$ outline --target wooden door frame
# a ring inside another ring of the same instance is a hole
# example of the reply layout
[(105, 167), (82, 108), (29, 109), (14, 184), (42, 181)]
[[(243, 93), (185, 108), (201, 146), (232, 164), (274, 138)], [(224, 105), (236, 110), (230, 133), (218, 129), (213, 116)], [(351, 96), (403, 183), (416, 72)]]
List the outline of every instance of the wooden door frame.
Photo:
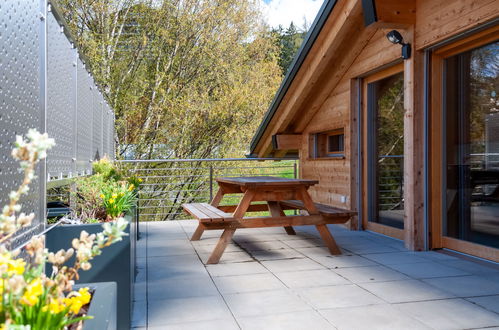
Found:
[(369, 200), (368, 159), (368, 119), (366, 121), (368, 108), (368, 84), (388, 77), (400, 73), (404, 73), (404, 63), (400, 62), (367, 76), (362, 79), (361, 89), (362, 105), (361, 103), (362, 127), (362, 141), (361, 145), (362, 153), (362, 162), (361, 166), (363, 179), (361, 184), (362, 192), (362, 225), (363, 229), (373, 231), (402, 240), (405, 238), (405, 230), (388, 226), (378, 223), (369, 221)]
[(431, 87), (430, 92), (431, 96), (430, 107), (431, 111), (429, 117), (430, 121), (429, 138), (430, 145), (429, 156), (429, 180), (430, 184), (429, 189), (429, 203), (430, 229), (431, 233), (430, 246), (432, 249), (439, 248), (447, 248), (494, 261), (499, 262), (499, 249), (494, 248), (454, 238), (443, 236), (442, 229), (443, 222), (446, 218), (444, 208), (446, 196), (444, 184), (445, 171), (446, 167), (444, 163), (444, 147), (445, 139), (443, 132), (444, 117), (442, 104), (444, 95), (443, 86), (443, 71), (444, 59), (487, 44), (498, 39), (499, 25), (497, 25), (434, 50), (431, 52), (430, 81)]

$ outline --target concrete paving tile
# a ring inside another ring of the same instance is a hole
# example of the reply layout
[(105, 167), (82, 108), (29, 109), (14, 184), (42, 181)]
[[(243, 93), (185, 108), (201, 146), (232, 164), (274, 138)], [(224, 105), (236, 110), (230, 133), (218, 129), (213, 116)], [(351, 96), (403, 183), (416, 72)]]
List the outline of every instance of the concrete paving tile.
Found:
[(469, 273), (478, 275), (495, 274), (499, 274), (499, 266), (497, 266), (490, 264), (474, 262), (466, 260), (460, 259), (455, 260), (450, 260), (442, 261), (442, 264), (452, 267), (457, 268)]
[(376, 305), (320, 310), (319, 312), (339, 330), (349, 330), (353, 329), (360, 330), (380, 330), (393, 329), (416, 330), (433, 329), (426, 326), (422, 323), (396, 308), (388, 304)]
[(196, 241), (190, 241), (191, 243), (195, 248), (199, 246), (208, 245), (216, 245), (218, 242), (220, 238), (220, 235), (216, 236), (208, 237), (204, 237), (200, 240)]
[(384, 265), (405, 264), (410, 263), (414, 263), (427, 262), (427, 260), (422, 257), (418, 257), (416, 252), (396, 252), (394, 253), (367, 254), (363, 257), (365, 257), (376, 262)]
[(292, 259), (276, 260), (262, 261), (262, 265), (274, 273), (292, 271), (308, 270), (317, 269), (325, 269), (325, 267), (307, 258), (303, 258), (299, 259)]
[(209, 276), (203, 276), (205, 277), (191, 278), (184, 278), (164, 279), (152, 280), (148, 282), (147, 291), (148, 301), (176, 298), (199, 297), (218, 295), (218, 291), (213, 282)]
[(249, 242), (247, 243), (262, 242), (273, 242), (277, 239), (273, 236), (275, 235), (267, 234), (260, 234), (262, 233), (254, 234), (249, 234), (248, 235), (247, 230), (241, 230), (242, 233), (236, 232), (233, 237), (233, 241), (237, 242), (238, 243), (242, 243)]
[(317, 309), (326, 309), (335, 308), (360, 306), (385, 303), (382, 300), (369, 292), (355, 285), (350, 284), (348, 285), (342, 285), (297, 289), (298, 294), (311, 304)]
[(305, 256), (297, 251), (293, 249), (283, 249), (281, 250), (256, 251), (252, 251), (251, 254), (253, 258), (259, 261), (276, 260), (288, 259), (301, 258), (305, 258)]
[(305, 232), (300, 232), (295, 226), (296, 235), (288, 235), (284, 233), (272, 235), (275, 240), (277, 240), (285, 242), (293, 240), (317, 240), (319, 239), (317, 235), (315, 235)]
[(338, 285), (349, 284), (349, 281), (338, 275), (332, 271), (327, 269), (320, 269), (316, 270), (310, 270), (287, 272), (281, 272), (273, 274), (278, 277), (287, 287), (292, 288), (301, 288), (323, 286)]
[(207, 297), (195, 297), (174, 299), (156, 300), (148, 306), (148, 326), (150, 327), (184, 323), (230, 319), (232, 316), (223, 299), (219, 296), (211, 296)]
[(375, 243), (356, 245), (358, 244), (344, 244), (340, 243), (342, 248), (343, 248), (353, 253), (364, 255), (375, 254), (400, 252), (399, 249), (395, 248), (385, 245)]
[(408, 303), (397, 305), (397, 308), (417, 319), (421, 322), (432, 328), (445, 330), (450, 329), (465, 329), (496, 326), (499, 326), (499, 315), (488, 311), (480, 307), (462, 299), (449, 299), (443, 300)]
[(430, 262), (418, 263), (404, 264), (388, 265), (388, 267), (392, 268), (400, 272), (417, 279), (443, 277), (455, 276), (472, 275), (456, 268), (445, 266), (438, 262), (428, 261)]
[(259, 330), (263, 329), (282, 330), (301, 330), (305, 329), (324, 330), (331, 330), (336, 329), (315, 311), (302, 311), (298, 312), (259, 316), (241, 317), (237, 319), (243, 330)]
[(321, 240), (313, 238), (314, 239), (300, 239), (290, 240), (284, 241), (286, 245), (292, 248), (296, 249), (301, 248), (305, 248), (318, 247), (325, 246), (324, 242)]
[(207, 276), (209, 276), (204, 266), (197, 255), (185, 255), (179, 256), (156, 257), (148, 258), (148, 267), (147, 271), (148, 281), (160, 279), (187, 278), (193, 278)]
[(145, 301), (141, 301), (139, 302), (135, 302), (133, 303), (132, 314), (131, 326), (134, 327), (146, 327), (147, 325), (147, 302)]
[(152, 241), (148, 242), (147, 251), (147, 257), (167, 256), (182, 255), (191, 254), (195, 254), (195, 250), (188, 240), (176, 240), (156, 241)]
[(499, 314), (499, 295), (494, 295), (496, 296), (489, 296), (479, 297), (467, 298), (467, 300), (472, 302), (486, 309), (494, 312)]
[(310, 306), (296, 295), (287, 289), (282, 290), (264, 291), (257, 292), (230, 294), (225, 294), (224, 297), (230, 309), (237, 318), (245, 316), (254, 316), (271, 315), (277, 313), (281, 313), (311, 310)]
[(160, 230), (149, 230), (146, 235), (145, 238), (149, 242), (158, 241), (162, 241), (162, 242), (170, 240), (174, 240), (183, 239), (188, 240), (188, 238), (186, 234), (182, 231), (183, 232), (163, 232)]
[(250, 252), (257, 251), (265, 251), (276, 250), (289, 249), (289, 246), (288, 246), (282, 242), (278, 241), (252, 241), (250, 242), (241, 242), (239, 245), (245, 250)]
[[(330, 252), (327, 247), (323, 246), (321, 247), (314, 247), (300, 248), (296, 248), (296, 252), (297, 251), (310, 258), (317, 257), (321, 257), (332, 256)], [(342, 249), (340, 246), (340, 249), (342, 253), (341, 255), (354, 255), (349, 251)]]
[(425, 282), (430, 284), (433, 286), (445, 291), (449, 292), (458, 297), (469, 297), (480, 296), (495, 295), (499, 294), (499, 282), (493, 281), (477, 275), (473, 275), (471, 276), (448, 277), (442, 278), (423, 279)]
[[(225, 263), (239, 263), (243, 262), (254, 261), (254, 260), (251, 255), (250, 255), (245, 251), (241, 252), (224, 252), (219, 262), (220, 263), (224, 264)], [(203, 263), (206, 264), (208, 260), (211, 255), (211, 251), (210, 253), (206, 253), (200, 254), (199, 255)]]
[(356, 267), (373, 266), (378, 264), (370, 260), (360, 256), (352, 255), (345, 255), (333, 256), (329, 255), (324, 257), (316, 256), (311, 256), (312, 259), (317, 262), (328, 268), (336, 269), (337, 268)]
[(258, 262), (247, 262), (243, 263), (223, 264), (207, 265), (206, 264), (206, 268), (210, 275), (214, 277), (219, 276), (228, 276), (241, 275), (254, 274), (269, 273), (269, 271)]
[(345, 278), (354, 283), (377, 282), (381, 282), (399, 280), (406, 280), (410, 278), (405, 275), (401, 273), (386, 267), (379, 265), (372, 266), (349, 268), (343, 268), (335, 269), (334, 271)]
[(417, 256), (426, 258), (433, 261), (439, 261), (437, 262), (443, 261), (447, 261), (460, 260), (458, 257), (444, 253), (445, 252), (433, 251), (420, 251), (422, 252), (417, 252)]
[[(201, 245), (194, 246), (195, 249), (198, 254), (211, 254), (217, 245), (215, 244), (206, 245), (208, 244), (203, 244)], [(225, 250), (225, 252), (246, 252), (238, 246), (234, 244), (228, 244)]]
[(383, 300), (390, 303), (395, 303), (430, 300), (450, 298), (455, 296), (447, 292), (438, 289), (432, 286), (417, 280), (406, 280), (404, 281), (396, 281), (372, 283), (360, 283), (359, 285)]
[(239, 330), (240, 328), (236, 322), (233, 318), (215, 320), (196, 322), (192, 322), (176, 324), (168, 324), (168, 327), (163, 326), (153, 327), (155, 326), (150, 326), (146, 329), (151, 330), (166, 330), (164, 329), (171, 330)]
[(285, 285), (270, 273), (264, 273), (262, 274), (256, 274), (232, 276), (214, 277), (213, 279), (217, 287), (222, 294), (250, 292), (270, 290), (285, 289)]

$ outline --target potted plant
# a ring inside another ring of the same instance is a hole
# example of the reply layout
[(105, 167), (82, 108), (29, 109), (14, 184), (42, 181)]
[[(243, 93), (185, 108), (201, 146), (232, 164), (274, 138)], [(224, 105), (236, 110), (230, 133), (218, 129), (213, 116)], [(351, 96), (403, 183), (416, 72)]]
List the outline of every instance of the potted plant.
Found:
[(74, 179), (74, 188), (71, 194), (73, 211), (70, 218), (64, 219), (67, 223), (55, 227), (47, 233), (47, 247), (49, 251), (57, 251), (70, 243), (69, 237), (72, 237), (83, 230), (91, 234), (95, 234), (100, 230), (101, 224), (123, 216), (130, 224), (126, 231), (128, 235), (94, 259), (92, 268), (81, 275), (76, 283), (101, 282), (116, 281), (118, 290), (118, 329), (130, 329), (133, 295), (133, 289), (135, 274), (135, 251), (137, 223), (135, 211), (136, 189), (140, 181), (133, 177), (128, 177), (110, 161), (106, 157), (93, 163), (93, 176)]
[[(45, 134), (41, 134), (34, 130), (29, 130), (26, 141), (18, 135), (12, 154), (20, 163), (24, 178), (19, 188), (9, 194), (9, 203), (2, 208), (0, 215), (0, 329), (64, 329), (72, 327), (92, 318), (88, 311), (88, 306), (98, 302), (96, 291), (92, 291), (88, 285), (74, 290), (73, 285), (80, 272), (91, 269), (91, 261), (102, 252), (102, 249), (120, 241), (125, 234), (124, 230), (128, 224), (122, 217), (103, 225), (103, 230), (96, 234), (80, 233), (79, 237), (72, 239), (72, 248), (51, 253), (44, 248), (44, 236), (34, 236), (23, 249), (24, 254), (29, 257), (29, 262), (18, 256), (21, 251), (10, 251), (7, 247), (13, 235), (21, 229), (29, 226), (35, 217), (33, 213), (27, 215), (21, 212), (20, 198), (29, 192), (29, 185), (34, 177), (34, 170), (37, 163), (46, 156), (46, 151), (54, 145), (54, 141)], [(46, 262), (52, 265), (51, 275), (46, 275), (43, 271)], [(68, 260), (73, 257), (75, 263), (69, 264)]]

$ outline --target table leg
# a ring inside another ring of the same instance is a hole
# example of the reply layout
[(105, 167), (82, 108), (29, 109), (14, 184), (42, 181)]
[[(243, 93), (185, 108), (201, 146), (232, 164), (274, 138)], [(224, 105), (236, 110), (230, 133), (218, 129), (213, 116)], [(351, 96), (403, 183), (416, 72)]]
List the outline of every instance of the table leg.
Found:
[[(272, 201), (268, 201), (268, 207), (270, 212), (273, 217), (286, 216), (286, 215), (280, 206), (278, 202)], [(296, 233), (292, 226), (284, 226), (285, 232), (289, 235), (296, 235)]]
[(325, 243), (332, 255), (340, 255), (341, 251), (338, 247), (326, 224), (321, 224), (323, 225), (316, 225), (316, 227), (322, 239)]
[(216, 194), (212, 200), (210, 204), (213, 206), (218, 207), (224, 195), (222, 188), (219, 188)]
[[(211, 255), (206, 264), (217, 264), (219, 261), (228, 244), (231, 240), (236, 230), (235, 228), (228, 228), (224, 230), (224, 231)], [(254, 191), (248, 189), (244, 194), (233, 215), (236, 218), (242, 218), (246, 212), (250, 205), (254, 196)], [(229, 225), (229, 223), (226, 224)]]
[(228, 244), (231, 240), (234, 234), (236, 229), (225, 229), (215, 248), (212, 253), (207, 262), (207, 264), (217, 264), (219, 261)]
[(206, 228), (203, 224), (199, 223), (198, 226), (192, 236), (190, 240), (192, 241), (196, 241), (200, 240), (202, 235), (204, 232)]

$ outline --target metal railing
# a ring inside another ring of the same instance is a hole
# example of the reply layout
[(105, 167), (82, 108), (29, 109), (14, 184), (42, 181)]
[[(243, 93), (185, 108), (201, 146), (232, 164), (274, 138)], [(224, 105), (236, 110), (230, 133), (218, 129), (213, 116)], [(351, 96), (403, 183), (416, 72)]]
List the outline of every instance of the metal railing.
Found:
[[(215, 178), (220, 177), (257, 176), (274, 176), (292, 178), (298, 178), (298, 161), (293, 159), (278, 159), (262, 158), (258, 159), (235, 158), (231, 159), (193, 159), (155, 160), (126, 160), (121, 162), (131, 173), (142, 180), (139, 191), (138, 206), (140, 221), (156, 221), (188, 218), (183, 214), (181, 205), (185, 203), (198, 202), (209, 202), (217, 191), (218, 187)], [(225, 203), (236, 204), (241, 196), (229, 195), (224, 198)]]
[(404, 195), (403, 191), (404, 181), (404, 159), (403, 155), (390, 155), (386, 156), (379, 156), (378, 163), (378, 182), (379, 206), (381, 210), (387, 210), (404, 209)]

